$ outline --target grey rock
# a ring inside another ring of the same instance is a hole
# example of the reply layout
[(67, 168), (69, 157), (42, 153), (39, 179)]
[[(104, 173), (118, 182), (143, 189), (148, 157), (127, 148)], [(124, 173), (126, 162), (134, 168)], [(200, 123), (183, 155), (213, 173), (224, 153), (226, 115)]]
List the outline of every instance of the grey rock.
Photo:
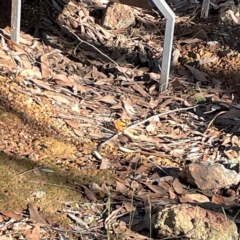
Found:
[(196, 163), (193, 163), (185, 167), (180, 173), (179, 177), (184, 180), (188, 183), (192, 185), (197, 187), (202, 190), (217, 190), (223, 188), (229, 188), (230, 186), (237, 185), (240, 181), (240, 175), (234, 171), (232, 170), (226, 169), (223, 165), (209, 162), (200, 162)]
[(197, 206), (193, 206), (188, 204), (182, 204), (180, 205), (174, 205), (170, 207), (165, 208), (156, 213), (154, 223), (154, 229), (156, 230), (158, 238), (171, 238), (182, 236), (184, 236), (184, 239), (192, 239), (215, 240), (223, 239), (234, 240), (238, 240), (238, 233), (236, 224), (232, 221), (227, 218), (221, 213), (217, 213), (201, 208)]

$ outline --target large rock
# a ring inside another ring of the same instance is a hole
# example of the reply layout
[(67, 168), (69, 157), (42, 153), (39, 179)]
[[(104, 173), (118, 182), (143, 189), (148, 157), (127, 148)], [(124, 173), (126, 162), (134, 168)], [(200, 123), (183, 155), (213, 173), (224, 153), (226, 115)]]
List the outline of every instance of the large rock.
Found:
[(103, 17), (102, 22), (104, 27), (110, 29), (116, 29), (114, 30), (120, 29), (124, 29), (129, 27), (135, 24), (135, 17), (133, 9), (129, 6), (118, 3), (109, 3), (106, 8), (105, 13)]
[(156, 231), (158, 238), (171, 238), (182, 236), (186, 239), (197, 239), (214, 240), (225, 239), (238, 240), (238, 233), (236, 224), (232, 221), (227, 218), (221, 213), (217, 213), (206, 210), (199, 207), (186, 204), (182, 204), (180, 205), (176, 205), (162, 209), (156, 214), (154, 224), (154, 228)]
[(180, 173), (179, 177), (183, 179), (190, 184), (197, 187), (202, 190), (217, 190), (223, 188), (228, 188), (233, 185), (237, 185), (240, 181), (240, 175), (236, 172), (232, 170), (226, 169), (223, 165), (214, 163), (206, 162), (197, 162), (199, 163), (194, 163), (190, 164), (183, 169)]

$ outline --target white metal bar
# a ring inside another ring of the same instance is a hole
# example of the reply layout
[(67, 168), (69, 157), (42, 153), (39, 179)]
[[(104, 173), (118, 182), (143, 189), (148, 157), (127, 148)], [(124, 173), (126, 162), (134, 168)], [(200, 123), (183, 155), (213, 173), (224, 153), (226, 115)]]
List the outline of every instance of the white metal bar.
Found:
[(208, 17), (210, 2), (210, 0), (203, 0), (201, 12), (201, 18), (207, 18)]
[(20, 31), (21, 13), (21, 0), (12, 0), (12, 4), (11, 19), (11, 39), (16, 42), (19, 43)]
[(161, 13), (162, 13), (167, 20), (166, 19), (165, 35), (164, 39), (163, 56), (162, 64), (161, 68), (161, 76), (159, 89), (161, 92), (166, 90), (168, 86), (168, 84), (170, 68), (172, 52), (173, 37), (175, 24), (175, 15), (174, 13), (165, 1), (166, 0), (152, 0)]

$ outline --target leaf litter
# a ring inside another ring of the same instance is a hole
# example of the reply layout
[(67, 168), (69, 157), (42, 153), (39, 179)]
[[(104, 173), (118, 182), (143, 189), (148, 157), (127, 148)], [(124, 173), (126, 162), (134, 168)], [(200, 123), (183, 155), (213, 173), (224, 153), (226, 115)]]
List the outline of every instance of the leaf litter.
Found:
[[(104, 239), (108, 238), (116, 239), (117, 235), (124, 239), (143, 239), (181, 237), (196, 238), (198, 228), (190, 225), (181, 232), (174, 226), (167, 233), (163, 230), (168, 228), (161, 219), (165, 217), (165, 213), (175, 213), (177, 217), (171, 221), (179, 221), (192, 211), (199, 211), (199, 216), (191, 215), (195, 221), (203, 221), (207, 210), (211, 215), (215, 226), (222, 227), (216, 216), (228, 217), (234, 221), (225, 221), (231, 232), (227, 237), (236, 238), (239, 225), (238, 212), (239, 168), (239, 98), (237, 77), (239, 73), (239, 47), (228, 37), (229, 31), (237, 37), (237, 30), (220, 24), (214, 15), (204, 20), (198, 20), (199, 7), (194, 4), (181, 5), (179, 1), (173, 1), (178, 14), (174, 45), (173, 66), (170, 76), (170, 84), (168, 90), (160, 94), (158, 90), (163, 40), (162, 28), (164, 21), (160, 15), (156, 17), (156, 13), (133, 8), (136, 19), (136, 25), (123, 29), (113, 30), (102, 27), (100, 20), (106, 6), (100, 3), (91, 5), (87, 3), (81, 4), (71, 0), (58, 15), (58, 21), (48, 14), (39, 29), (41, 41), (25, 33), (21, 33), (20, 45), (10, 41), (8, 28), (1, 30), (0, 57), (1, 78), (0, 99), (0, 125), (1, 133), (0, 150), (10, 156), (7, 161), (16, 156), (20, 162), (29, 160), (33, 161), (27, 168), (15, 169), (10, 164), (12, 173), (21, 185), (31, 184), (33, 197), (26, 201), (19, 195), (20, 208), (16, 208), (12, 201), (1, 212), (1, 232), (6, 238), (10, 236), (19, 239), (24, 235), (28, 239), (40, 239), (44, 236), (62, 239)], [(52, 186), (58, 190), (69, 191), (56, 204), (47, 189), (39, 191), (38, 186)], [(12, 195), (20, 189), (16, 186), (2, 195)], [(54, 0), (52, 8), (60, 10), (59, 2)], [(178, 205), (184, 207), (183, 216), (179, 214)], [(47, 208), (44, 200), (57, 206)], [(62, 215), (65, 221), (57, 219), (56, 215)], [(55, 175), (56, 179), (52, 181), (47, 177)], [(66, 181), (56, 180), (66, 175)], [(46, 214), (52, 217), (49, 220), (43, 216)], [(206, 231), (204, 236), (208, 238), (210, 233)], [(69, 192), (77, 193), (70, 197)], [(28, 205), (28, 211), (22, 210)], [(32, 174), (36, 179), (28, 177)], [(214, 239), (220, 239), (217, 234)], [(44, 211), (43, 215), (40, 206)]]

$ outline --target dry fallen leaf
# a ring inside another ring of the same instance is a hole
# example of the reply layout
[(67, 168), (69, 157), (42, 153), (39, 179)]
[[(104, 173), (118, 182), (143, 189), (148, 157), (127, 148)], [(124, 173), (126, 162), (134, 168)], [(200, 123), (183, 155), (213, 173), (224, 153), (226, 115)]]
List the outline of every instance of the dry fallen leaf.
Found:
[(180, 202), (183, 203), (203, 203), (210, 202), (209, 198), (206, 196), (202, 194), (184, 194), (186, 195), (181, 195), (179, 198)]
[(29, 233), (27, 235), (25, 231), (26, 240), (40, 240), (40, 228), (39, 224), (35, 224), (37, 225), (32, 229), (33, 230)]
[(209, 82), (210, 76), (206, 73), (199, 70), (198, 69), (188, 65), (185, 65), (190, 71), (196, 80), (205, 82)]
[(110, 95), (108, 95), (98, 98), (98, 101), (108, 103), (113, 105), (118, 103), (116, 102), (118, 101), (116, 101), (114, 96)]
[(1, 214), (3, 214), (3, 215), (16, 220), (19, 221), (23, 219), (24, 218), (20, 215), (10, 212), (8, 212), (2, 211)]
[(73, 85), (73, 81), (64, 74), (58, 74), (54, 76), (53, 75), (53, 80), (55, 80), (56, 84), (60, 86), (65, 86), (72, 87)]
[(29, 213), (30, 215), (30, 219), (37, 223), (42, 224), (48, 224), (46, 220), (43, 216), (39, 214), (38, 210), (35, 204), (31, 203), (29, 203), (28, 206)]
[(79, 130), (79, 123), (73, 120), (65, 119), (64, 120), (67, 124), (68, 125), (73, 128)]
[(132, 104), (130, 100), (131, 99), (125, 99), (125, 97), (123, 96), (121, 96), (120, 99), (122, 101), (125, 111), (127, 112), (129, 116), (135, 115), (136, 113)]
[(177, 194), (183, 194), (185, 192), (181, 183), (178, 178), (175, 178), (172, 184), (174, 189)]
[(51, 72), (49, 67), (48, 66), (48, 62), (47, 55), (42, 55), (41, 58), (41, 68), (42, 78), (45, 78), (46, 79), (50, 77), (51, 76)]
[(101, 161), (100, 169), (107, 169), (111, 168), (112, 165), (109, 159), (105, 157), (103, 157)]
[(136, 208), (131, 202), (123, 201), (123, 206), (125, 207), (126, 211), (131, 212), (135, 211), (136, 209)]
[(95, 201), (93, 202), (97, 201), (97, 199), (94, 192), (85, 186), (83, 186), (84, 190), (84, 192), (86, 196), (90, 201)]

